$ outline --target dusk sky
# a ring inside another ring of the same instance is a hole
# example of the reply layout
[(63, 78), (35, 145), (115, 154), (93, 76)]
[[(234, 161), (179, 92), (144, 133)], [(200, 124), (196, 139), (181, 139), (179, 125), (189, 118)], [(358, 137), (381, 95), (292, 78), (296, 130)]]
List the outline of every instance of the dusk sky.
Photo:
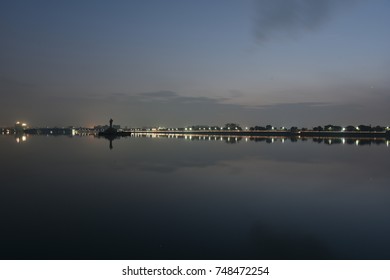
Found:
[(23, 1), (13, 0), (0, 2), (0, 126), (11, 125), (20, 119), (32, 126), (90, 126), (107, 123), (110, 117), (123, 126), (182, 126), (196, 124), (222, 124), (235, 121), (243, 126), (271, 124), (277, 126), (312, 126), (332, 123), (342, 125), (357, 124), (390, 125), (390, 1), (386, 0), (218, 0), (60, 1)]

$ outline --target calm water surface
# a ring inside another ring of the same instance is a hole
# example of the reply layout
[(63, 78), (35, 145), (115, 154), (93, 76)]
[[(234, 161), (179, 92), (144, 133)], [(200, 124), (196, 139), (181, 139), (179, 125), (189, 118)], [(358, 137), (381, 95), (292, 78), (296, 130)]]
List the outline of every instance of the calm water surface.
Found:
[(390, 149), (387, 142), (366, 144), (336, 140), (323, 142), (270, 139), (259, 141), (244, 139), (192, 139), (127, 137), (112, 141), (112, 150), (108, 139), (91, 137), (65, 137), (30, 136), (17, 142), (14, 136), (0, 136), (0, 209), (1, 213), (0, 236), (0, 259), (390, 259)]

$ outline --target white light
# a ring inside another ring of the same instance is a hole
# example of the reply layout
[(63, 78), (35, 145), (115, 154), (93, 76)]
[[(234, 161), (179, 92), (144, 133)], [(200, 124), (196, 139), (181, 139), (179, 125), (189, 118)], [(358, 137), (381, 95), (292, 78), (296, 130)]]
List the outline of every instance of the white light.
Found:
[(246, 130), (248, 130), (248, 127), (245, 127)]
[(284, 143), (285, 141), (284, 137), (283, 139), (282, 137), (281, 142)]
[(342, 144), (345, 144), (346, 142), (345, 138), (342, 138)]
[(342, 128), (342, 131), (345, 131), (346, 129), (347, 128)]
[(23, 123), (22, 126), (24, 126), (24, 127), (28, 125), (25, 123)]
[(16, 142), (19, 143), (20, 143), (20, 138), (16, 138)]
[(390, 141), (386, 141), (386, 146), (389, 147)]
[(248, 138), (245, 138), (245, 141), (248, 142)]
[(359, 130), (359, 127), (356, 127), (356, 130)]
[(24, 134), (22, 137), (22, 141), (24, 142), (28, 139), (27, 138)]
[(359, 144), (359, 140), (356, 140), (355, 143), (356, 146), (360, 145)]

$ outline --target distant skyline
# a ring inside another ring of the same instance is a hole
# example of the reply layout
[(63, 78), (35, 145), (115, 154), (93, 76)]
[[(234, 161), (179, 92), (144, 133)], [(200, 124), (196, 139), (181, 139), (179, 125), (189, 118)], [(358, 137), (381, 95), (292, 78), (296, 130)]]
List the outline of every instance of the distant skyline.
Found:
[(390, 105), (390, 1), (382, 0), (365, 1), (361, 0), (254, 0), (140, 1), (16, 1), (0, 2), (0, 127), (22, 121), (34, 125), (64, 126), (71, 125), (90, 127), (107, 123), (111, 117), (116, 124), (135, 127), (156, 125), (173, 127), (200, 124), (212, 125), (236, 122), (244, 126), (264, 125), (309, 127), (328, 124), (349, 125), (369, 124), (386, 126), (390, 124), (388, 109)]

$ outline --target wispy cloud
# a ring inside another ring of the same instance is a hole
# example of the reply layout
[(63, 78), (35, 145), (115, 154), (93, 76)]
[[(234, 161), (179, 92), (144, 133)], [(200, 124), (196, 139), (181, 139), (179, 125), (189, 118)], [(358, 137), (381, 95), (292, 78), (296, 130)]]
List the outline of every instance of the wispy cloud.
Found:
[(173, 91), (165, 90), (160, 91), (141, 93), (133, 95), (128, 95), (128, 98), (134, 98), (140, 101), (145, 102), (168, 102), (186, 104), (196, 103), (199, 104), (219, 104), (225, 101), (229, 100), (229, 98), (217, 98), (201, 96), (186, 96), (180, 95)]
[(294, 103), (280, 103), (270, 104), (266, 105), (252, 106), (252, 108), (263, 109), (282, 108), (305, 108), (322, 107), (326, 107), (335, 106), (335, 104), (334, 103), (324, 102), (296, 102)]
[(256, 39), (260, 42), (264, 42), (275, 37), (292, 37), (304, 31), (312, 31), (317, 30), (332, 17), (333, 13), (339, 8), (356, 1), (354, 0), (256, 0), (256, 7), (255, 32)]
[(159, 99), (170, 98), (178, 97), (179, 95), (175, 92), (167, 90), (163, 90), (154, 92), (150, 92), (140, 93), (136, 95), (138, 96), (148, 98), (155, 98)]

